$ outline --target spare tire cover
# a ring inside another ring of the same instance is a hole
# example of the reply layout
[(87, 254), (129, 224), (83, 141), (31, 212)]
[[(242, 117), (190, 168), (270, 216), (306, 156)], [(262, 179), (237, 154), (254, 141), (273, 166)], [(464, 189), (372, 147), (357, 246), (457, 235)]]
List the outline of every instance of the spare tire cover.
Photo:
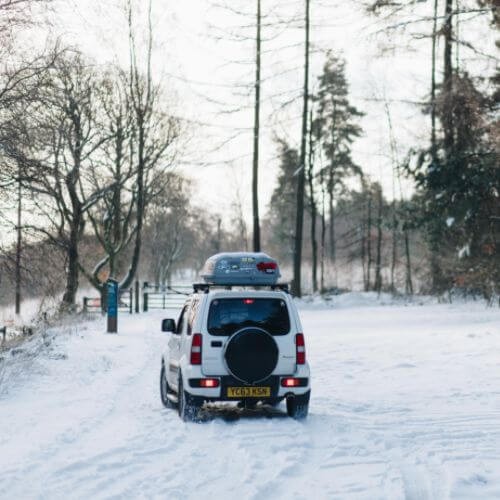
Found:
[(232, 335), (226, 346), (224, 354), (228, 370), (234, 377), (243, 382), (251, 384), (261, 381), (270, 376), (276, 367), (278, 360), (278, 347), (275, 341), (271, 335), (263, 329), (255, 327), (248, 327), (238, 331)]

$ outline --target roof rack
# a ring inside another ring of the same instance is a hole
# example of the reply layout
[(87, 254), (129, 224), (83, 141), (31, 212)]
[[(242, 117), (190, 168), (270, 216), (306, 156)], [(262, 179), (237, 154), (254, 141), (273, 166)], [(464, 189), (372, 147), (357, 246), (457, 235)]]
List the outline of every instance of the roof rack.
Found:
[(269, 288), (273, 291), (280, 290), (286, 293), (289, 293), (289, 284), (287, 283), (276, 284), (266, 285), (260, 285), (255, 283), (241, 284), (226, 285), (205, 283), (193, 283), (193, 289), (195, 293), (201, 292), (205, 293), (209, 292), (210, 288), (221, 288), (227, 290), (232, 290), (233, 287), (241, 288), (242, 287), (250, 287), (255, 289), (264, 288)]

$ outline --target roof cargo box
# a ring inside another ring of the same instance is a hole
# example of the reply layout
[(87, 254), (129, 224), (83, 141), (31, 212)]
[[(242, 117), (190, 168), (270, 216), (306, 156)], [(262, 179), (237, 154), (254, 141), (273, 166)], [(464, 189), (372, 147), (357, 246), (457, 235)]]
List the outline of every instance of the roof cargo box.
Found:
[(264, 286), (275, 285), (280, 277), (279, 267), (276, 260), (263, 253), (236, 252), (234, 253), (222, 253), (214, 255), (207, 260), (201, 272), (201, 276), (206, 283), (218, 285), (247, 285)]

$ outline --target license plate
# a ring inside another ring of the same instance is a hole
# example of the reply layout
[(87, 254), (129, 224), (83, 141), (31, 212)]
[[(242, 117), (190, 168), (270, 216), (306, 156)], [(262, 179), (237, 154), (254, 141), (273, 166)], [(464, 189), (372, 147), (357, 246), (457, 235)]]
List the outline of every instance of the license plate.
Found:
[(253, 397), (257, 398), (264, 397), (271, 397), (271, 387), (255, 387), (227, 387), (227, 397), (232, 398), (236, 398)]

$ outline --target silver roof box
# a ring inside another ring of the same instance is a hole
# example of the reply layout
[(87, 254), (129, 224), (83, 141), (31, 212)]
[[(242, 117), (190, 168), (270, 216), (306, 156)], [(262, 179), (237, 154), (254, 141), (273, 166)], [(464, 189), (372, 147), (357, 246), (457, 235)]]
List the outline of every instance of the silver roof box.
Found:
[(277, 261), (273, 259), (264, 253), (242, 252), (235, 252), (231, 253), (221, 253), (211, 256), (206, 262), (200, 274), (205, 283), (217, 285), (242, 285), (263, 286), (276, 285), (278, 280), (281, 276)]

